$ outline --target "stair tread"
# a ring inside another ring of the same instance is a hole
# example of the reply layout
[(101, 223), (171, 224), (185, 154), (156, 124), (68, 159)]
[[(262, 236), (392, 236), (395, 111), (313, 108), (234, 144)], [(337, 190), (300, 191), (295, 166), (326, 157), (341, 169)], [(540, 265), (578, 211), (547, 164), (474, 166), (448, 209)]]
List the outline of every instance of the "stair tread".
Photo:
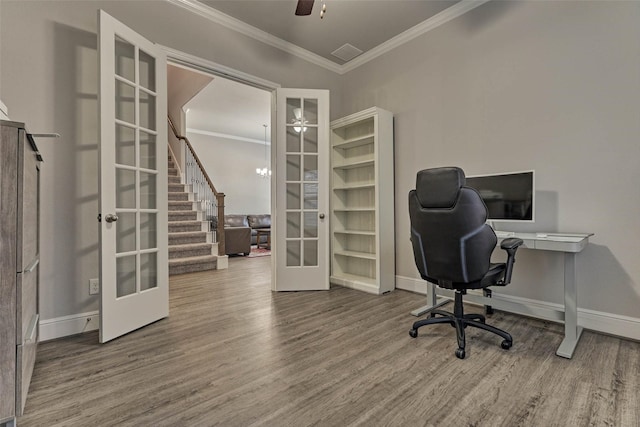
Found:
[(204, 235), (206, 235), (207, 231), (179, 231), (175, 232), (171, 232), (168, 234), (178, 237), (178, 236), (187, 237), (194, 237)]
[(204, 256), (199, 256), (183, 258), (177, 258), (169, 260), (169, 264), (181, 264), (183, 265), (200, 263), (207, 262), (216, 261), (218, 257), (215, 255), (202, 255)]
[(181, 216), (197, 215), (197, 211), (191, 210), (185, 210), (183, 211), (170, 211), (168, 215)]
[[(198, 225), (202, 224), (203, 221), (199, 221), (196, 219), (190, 219), (192, 220), (184, 221), (169, 221), (170, 224), (177, 225), (193, 225), (198, 224)], [(175, 232), (178, 233), (180, 232)]]
[(213, 243), (201, 242), (199, 243), (185, 243), (173, 245), (169, 245), (169, 250), (192, 249), (197, 249), (207, 247), (211, 247)]

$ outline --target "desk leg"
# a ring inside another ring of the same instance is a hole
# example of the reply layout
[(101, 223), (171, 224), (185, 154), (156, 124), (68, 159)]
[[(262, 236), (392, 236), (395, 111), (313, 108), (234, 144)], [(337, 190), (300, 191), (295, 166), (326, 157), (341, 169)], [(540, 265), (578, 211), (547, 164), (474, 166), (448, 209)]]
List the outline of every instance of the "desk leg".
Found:
[(564, 318), (564, 322), (565, 336), (556, 353), (559, 356), (566, 358), (571, 358), (577, 345), (579, 339), (583, 329), (577, 325), (577, 297), (576, 274), (576, 264), (575, 266), (576, 253), (566, 252), (564, 260), (564, 306), (565, 311)]
[(442, 297), (438, 299), (436, 292), (435, 285), (431, 283), (427, 283), (428, 287), (427, 300), (430, 303), (415, 310), (411, 311), (411, 315), (418, 317), (444, 305), (451, 301), (451, 299)]

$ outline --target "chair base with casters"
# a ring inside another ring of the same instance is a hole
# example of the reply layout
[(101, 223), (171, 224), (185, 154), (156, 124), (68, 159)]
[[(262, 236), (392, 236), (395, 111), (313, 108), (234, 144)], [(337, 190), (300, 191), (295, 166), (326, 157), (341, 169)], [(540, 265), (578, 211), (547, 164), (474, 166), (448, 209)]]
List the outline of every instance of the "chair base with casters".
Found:
[(513, 343), (512, 335), (500, 329), (485, 323), (485, 316), (481, 314), (464, 314), (462, 296), (466, 294), (466, 290), (456, 290), (454, 302), (454, 313), (441, 310), (431, 310), (429, 318), (417, 321), (413, 325), (409, 333), (411, 337), (416, 338), (418, 334), (418, 329), (423, 326), (435, 324), (447, 323), (456, 328), (456, 332), (458, 344), (458, 348), (455, 353), (456, 357), (463, 359), (465, 358), (465, 327), (471, 326), (491, 332), (503, 338), (501, 345), (503, 349), (507, 350), (512, 347)]

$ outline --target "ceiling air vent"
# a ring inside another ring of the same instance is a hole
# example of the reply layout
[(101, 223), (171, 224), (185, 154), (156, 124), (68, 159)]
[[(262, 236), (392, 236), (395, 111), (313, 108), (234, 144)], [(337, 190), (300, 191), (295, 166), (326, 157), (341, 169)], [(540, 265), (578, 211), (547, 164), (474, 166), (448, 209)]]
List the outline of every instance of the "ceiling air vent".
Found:
[(347, 62), (358, 56), (364, 52), (348, 43), (347, 43), (342, 46), (331, 53), (334, 56), (346, 62)]

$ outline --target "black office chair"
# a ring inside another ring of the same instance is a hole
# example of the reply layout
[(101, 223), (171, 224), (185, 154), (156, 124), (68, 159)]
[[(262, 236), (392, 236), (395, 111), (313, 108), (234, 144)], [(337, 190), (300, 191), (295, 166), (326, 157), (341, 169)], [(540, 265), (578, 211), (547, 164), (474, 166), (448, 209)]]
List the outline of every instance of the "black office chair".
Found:
[(463, 314), (462, 297), (468, 289), (484, 289), (490, 286), (503, 286), (510, 283), (517, 248), (523, 243), (521, 239), (509, 238), (502, 241), (501, 246), (507, 253), (507, 263), (491, 263), (490, 259), (497, 242), (497, 238), (492, 228), (486, 224), (487, 208), (476, 190), (465, 186), (465, 176), (462, 169), (454, 167), (421, 170), (417, 175), (416, 189), (409, 192), (409, 208), (411, 227), (411, 238), (416, 265), (423, 279), (444, 288), (455, 290), (454, 313), (432, 309), (428, 318), (415, 322), (410, 332), (411, 337), (416, 338), (418, 328), (431, 324), (448, 323), (456, 328), (458, 345), (455, 355), (462, 360), (465, 356), (465, 327), (471, 326), (486, 330), (502, 337), (502, 349), (509, 349), (513, 342), (511, 335), (504, 331), (486, 324), (483, 314)]

